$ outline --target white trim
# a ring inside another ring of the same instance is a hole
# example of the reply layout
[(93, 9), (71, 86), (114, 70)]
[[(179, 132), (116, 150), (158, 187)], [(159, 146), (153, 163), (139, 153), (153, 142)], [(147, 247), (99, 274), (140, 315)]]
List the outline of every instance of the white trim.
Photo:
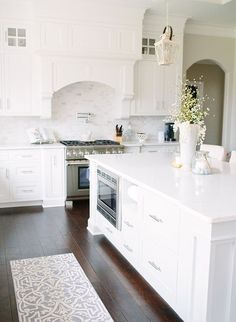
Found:
[(0, 209), (3, 208), (21, 207), (30, 206), (42, 206), (42, 200), (38, 200), (40, 201), (26, 201), (12, 202), (0, 203)]
[(223, 27), (214, 25), (210, 25), (197, 23), (187, 22), (185, 26), (185, 31), (183, 31), (187, 34), (193, 34), (207, 36), (225, 37), (232, 38), (236, 38), (236, 28), (228, 27)]

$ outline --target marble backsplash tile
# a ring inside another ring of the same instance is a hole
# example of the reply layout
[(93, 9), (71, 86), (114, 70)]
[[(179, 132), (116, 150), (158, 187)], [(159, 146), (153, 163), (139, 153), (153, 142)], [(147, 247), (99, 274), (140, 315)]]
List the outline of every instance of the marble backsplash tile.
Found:
[[(52, 118), (47, 120), (41, 119), (37, 117), (0, 117), (0, 144), (14, 144), (27, 143), (28, 139), (26, 129), (33, 127), (41, 127), (52, 128), (58, 139), (97, 139), (101, 138), (110, 139), (114, 138), (116, 124), (123, 125), (125, 131), (130, 123), (134, 133), (142, 131), (147, 133), (150, 139), (157, 138), (157, 132), (164, 129), (164, 123), (161, 117), (132, 117), (128, 120), (119, 120), (115, 119), (116, 99), (115, 91), (110, 87), (103, 84), (92, 82), (83, 82), (73, 84), (62, 89), (55, 93), (52, 102)], [(95, 114), (88, 123), (80, 119), (76, 119), (76, 112), (85, 113), (85, 112)]]

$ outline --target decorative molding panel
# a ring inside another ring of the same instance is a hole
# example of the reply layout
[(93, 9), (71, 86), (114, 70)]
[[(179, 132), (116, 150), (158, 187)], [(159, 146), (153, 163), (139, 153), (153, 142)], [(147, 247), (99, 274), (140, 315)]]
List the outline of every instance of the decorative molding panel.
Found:
[(228, 28), (224, 28), (217, 26), (208, 25), (202, 24), (192, 24), (194, 23), (187, 22), (185, 27), (185, 31), (183, 31), (187, 34), (193, 34), (206, 36), (225, 37), (232, 38), (236, 38), (236, 29)]

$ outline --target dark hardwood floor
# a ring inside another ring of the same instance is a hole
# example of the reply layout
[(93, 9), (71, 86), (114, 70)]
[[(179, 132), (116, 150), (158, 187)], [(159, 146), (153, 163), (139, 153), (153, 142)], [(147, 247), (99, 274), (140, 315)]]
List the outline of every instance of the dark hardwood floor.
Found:
[(10, 269), (9, 260), (73, 252), (80, 264), (113, 318), (117, 322), (145, 322), (149, 321), (164, 322), (182, 321), (175, 313), (153, 290), (109, 242), (102, 236), (93, 237), (86, 229), (88, 217), (88, 201), (82, 201), (70, 210), (66, 210), (62, 207), (43, 209), (39, 207), (0, 209), (0, 322), (18, 322), (14, 292)]

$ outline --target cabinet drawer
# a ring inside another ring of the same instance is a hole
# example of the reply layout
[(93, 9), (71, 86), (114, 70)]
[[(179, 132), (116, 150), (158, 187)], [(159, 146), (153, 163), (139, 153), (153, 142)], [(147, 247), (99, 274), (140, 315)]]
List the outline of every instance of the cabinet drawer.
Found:
[(110, 240), (116, 247), (118, 241), (117, 236), (120, 231), (117, 230), (114, 226), (109, 223), (107, 219), (105, 219), (99, 212), (99, 226), (104, 235), (106, 236), (108, 240)]
[(27, 150), (21, 150), (11, 151), (10, 154), (10, 160), (13, 161), (22, 161), (26, 162), (33, 161), (38, 161), (40, 160), (40, 156), (41, 154), (39, 150), (33, 150), (29, 149)]
[(20, 181), (24, 180), (25, 181), (39, 180), (40, 182), (40, 167), (36, 166), (25, 166), (21, 165), (23, 166), (16, 166), (14, 169), (13, 178), (14, 176), (13, 180)]
[(41, 185), (37, 184), (27, 185), (19, 185), (15, 184), (13, 187), (12, 195), (13, 199), (18, 200), (24, 201), (37, 200), (42, 200)]
[(146, 279), (163, 298), (170, 304), (170, 303), (174, 304), (176, 298), (177, 284), (177, 279), (178, 265), (177, 256), (173, 252), (166, 248), (161, 244), (159, 244), (157, 239), (150, 234), (149, 238), (144, 241), (142, 249), (142, 267), (141, 269), (143, 274)]
[(9, 152), (7, 151), (0, 151), (0, 162), (3, 161), (8, 161), (9, 159)]
[(179, 236), (178, 231), (179, 233), (180, 214), (179, 207), (167, 199), (156, 194), (145, 194), (144, 199), (144, 219), (143, 217), (144, 222), (145, 230), (155, 235), (159, 236), (159, 238), (163, 240), (172, 250), (177, 251), (178, 247)]

